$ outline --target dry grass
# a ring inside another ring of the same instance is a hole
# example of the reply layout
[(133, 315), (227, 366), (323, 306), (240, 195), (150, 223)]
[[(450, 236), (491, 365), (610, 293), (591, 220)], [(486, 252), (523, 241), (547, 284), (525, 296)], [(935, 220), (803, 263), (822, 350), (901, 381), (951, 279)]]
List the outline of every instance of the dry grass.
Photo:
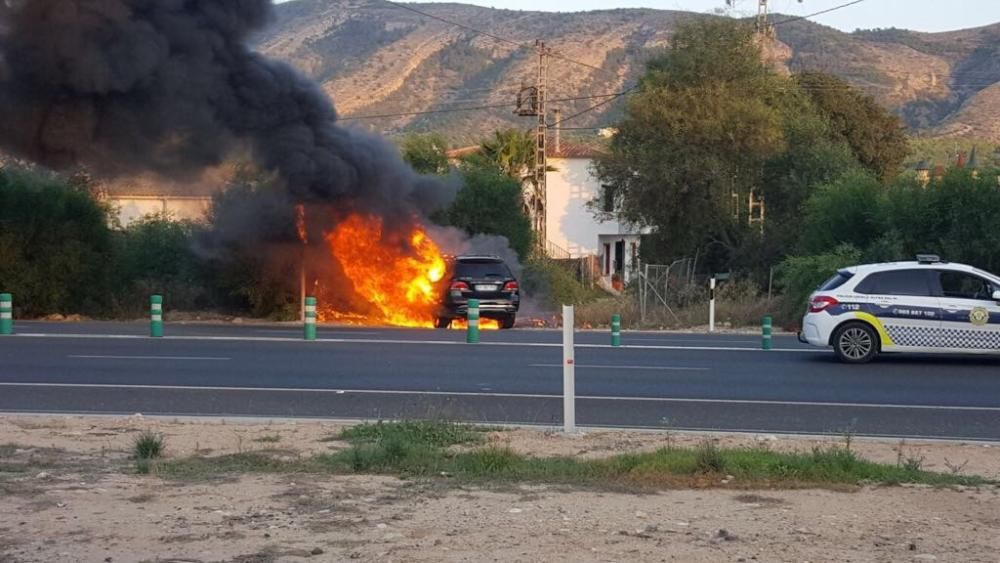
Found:
[[(672, 296), (672, 303), (669, 310), (653, 298), (649, 298), (646, 320), (642, 319), (639, 299), (630, 293), (619, 297), (602, 298), (576, 307), (575, 315), (578, 326), (582, 328), (599, 328), (608, 327), (613, 314), (621, 315), (623, 329), (681, 329), (708, 326), (708, 291), (699, 287), (689, 287)], [(776, 316), (785, 309), (781, 296), (768, 300), (765, 292), (761, 292), (754, 284), (745, 281), (719, 285), (716, 302), (716, 324), (722, 328), (755, 328), (760, 326), (762, 317), (766, 315)], [(779, 319), (775, 318), (775, 326), (780, 326)]]

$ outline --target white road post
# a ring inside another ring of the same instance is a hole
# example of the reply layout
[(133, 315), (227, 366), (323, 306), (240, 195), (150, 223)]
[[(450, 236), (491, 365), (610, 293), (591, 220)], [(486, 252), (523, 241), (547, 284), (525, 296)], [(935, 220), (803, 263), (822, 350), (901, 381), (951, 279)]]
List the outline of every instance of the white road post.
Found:
[(576, 432), (575, 417), (575, 363), (574, 340), (574, 307), (570, 305), (563, 305), (563, 380), (564, 432), (571, 433)]
[(715, 328), (715, 298), (716, 278), (714, 275), (710, 280), (710, 292), (709, 315), (709, 332), (714, 332)]

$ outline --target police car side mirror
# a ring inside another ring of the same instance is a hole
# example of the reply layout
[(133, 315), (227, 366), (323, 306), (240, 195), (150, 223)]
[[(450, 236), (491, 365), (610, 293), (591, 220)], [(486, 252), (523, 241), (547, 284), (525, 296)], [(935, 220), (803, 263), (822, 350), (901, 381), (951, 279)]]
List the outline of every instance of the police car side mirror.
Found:
[(993, 294), (992, 295), (993, 300), (996, 301), (1000, 302), (1000, 290), (994, 290)]

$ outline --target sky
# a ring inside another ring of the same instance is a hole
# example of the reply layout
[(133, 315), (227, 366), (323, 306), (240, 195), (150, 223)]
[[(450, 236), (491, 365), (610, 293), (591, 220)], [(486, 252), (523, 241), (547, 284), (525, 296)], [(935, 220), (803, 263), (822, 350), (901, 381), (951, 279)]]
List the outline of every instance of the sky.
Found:
[[(816, 22), (850, 32), (860, 28), (894, 27), (931, 32), (977, 27), (1000, 22), (1000, 0), (864, 0), (860, 3), (812, 18)], [(706, 13), (725, 7), (725, 0), (439, 0), (466, 3), (489, 7), (519, 10), (574, 11), (634, 7), (690, 11)], [(771, 12), (792, 15), (806, 15), (846, 3), (846, 0), (770, 0)], [(739, 16), (756, 15), (758, 0), (735, 0), (736, 7), (729, 13)]]

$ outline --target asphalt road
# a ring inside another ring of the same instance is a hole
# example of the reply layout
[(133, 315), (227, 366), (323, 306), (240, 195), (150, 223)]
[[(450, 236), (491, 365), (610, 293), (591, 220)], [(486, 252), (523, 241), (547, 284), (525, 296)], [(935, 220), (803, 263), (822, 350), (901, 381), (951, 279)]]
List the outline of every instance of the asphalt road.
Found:
[[(560, 331), (524, 330), (484, 332), (479, 345), (465, 345), (463, 332), (368, 328), (322, 327), (317, 342), (302, 342), (300, 328), (286, 325), (167, 325), (165, 339), (147, 339), (145, 323), (17, 323), (17, 336), (0, 338), (0, 411), (292, 417), (368, 418), (439, 417), (479, 422), (561, 424), (562, 360)], [(577, 424), (782, 433), (835, 433), (848, 431), (864, 435), (1000, 440), (1000, 358), (895, 356), (864, 367), (836, 364), (831, 353), (804, 346), (788, 335), (775, 337), (775, 351), (761, 352), (759, 336), (625, 332), (621, 348), (610, 348), (608, 332), (577, 332)]]

